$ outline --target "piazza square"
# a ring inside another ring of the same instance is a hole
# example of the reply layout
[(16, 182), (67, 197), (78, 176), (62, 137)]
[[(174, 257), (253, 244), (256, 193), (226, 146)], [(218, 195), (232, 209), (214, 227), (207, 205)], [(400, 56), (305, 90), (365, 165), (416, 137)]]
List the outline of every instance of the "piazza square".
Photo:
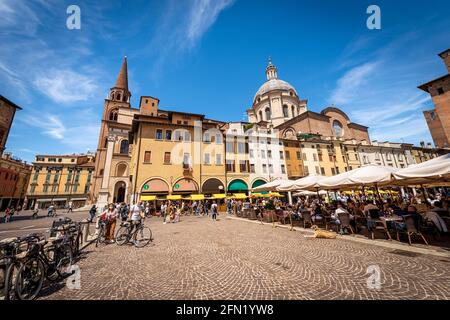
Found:
[[(236, 301), (225, 311), (248, 315), (277, 306), (275, 301), (340, 300), (365, 301), (450, 300), (450, 50), (445, 26), (447, 17), (428, 8), (411, 7), (415, 13), (437, 20), (436, 24), (417, 26), (417, 33), (406, 33), (402, 28), (418, 21), (408, 16), (393, 24), (390, 16), (404, 12), (400, 4), (384, 5), (343, 4), (339, 11), (347, 20), (334, 29), (331, 24), (333, 8), (306, 6), (302, 0), (256, 9), (240, 0), (166, 1), (132, 4), (119, 1), (74, 4), (8, 1), (0, 4), (5, 23), (0, 22), (0, 38), (6, 46), (0, 57), (0, 300), (53, 300), (99, 301), (168, 300), (178, 315), (214, 316), (207, 303)], [(271, 26), (264, 32), (242, 19), (242, 13), (266, 23), (269, 10)], [(262, 301), (240, 309), (238, 302)], [(20, 25), (19, 12), (31, 17)], [(291, 21), (287, 27), (273, 21)], [(306, 33), (304, 23), (313, 28)]]

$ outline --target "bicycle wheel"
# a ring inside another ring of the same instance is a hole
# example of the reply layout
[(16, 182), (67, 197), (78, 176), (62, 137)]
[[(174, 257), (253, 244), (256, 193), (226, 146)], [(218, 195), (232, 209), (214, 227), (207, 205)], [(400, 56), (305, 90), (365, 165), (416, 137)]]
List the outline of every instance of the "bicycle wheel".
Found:
[(43, 282), (45, 275), (45, 270), (43, 264), (39, 258), (31, 258), (21, 265), (17, 273), (14, 287), (17, 298), (21, 300), (34, 300), (38, 295), (42, 287)]
[(105, 244), (106, 240), (105, 229), (106, 228), (102, 227), (99, 232), (98, 237), (97, 235), (96, 246), (97, 248), (99, 244)]
[(16, 296), (14, 288), (16, 278), (18, 273), (19, 265), (20, 264), (14, 264), (14, 263), (7, 266), (7, 267), (4, 271), (4, 284), (3, 291), (4, 299), (7, 300), (12, 300), (16, 299)]
[(136, 247), (140, 248), (144, 247), (149, 244), (152, 239), (152, 233), (149, 227), (143, 226), (143, 227), (136, 231), (134, 237), (134, 243)]
[(129, 232), (128, 228), (124, 226), (121, 226), (118, 230), (115, 237), (116, 244), (120, 246), (128, 242), (128, 238)]
[(57, 259), (56, 268), (58, 270), (59, 274), (64, 275), (73, 262), (73, 257), (72, 248), (68, 245), (64, 245), (59, 248), (58, 249)]

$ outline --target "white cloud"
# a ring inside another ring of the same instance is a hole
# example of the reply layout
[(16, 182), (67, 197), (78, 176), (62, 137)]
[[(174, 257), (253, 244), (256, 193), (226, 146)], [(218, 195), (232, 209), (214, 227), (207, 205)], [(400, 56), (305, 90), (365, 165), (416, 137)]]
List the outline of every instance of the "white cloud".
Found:
[(150, 42), (146, 49), (141, 50), (140, 54), (155, 54), (154, 64), (153, 77), (157, 77), (167, 61), (180, 61), (179, 57), (189, 51), (194, 49), (198, 44), (204, 35), (214, 24), (217, 20), (221, 12), (230, 7), (236, 0), (200, 0), (178, 1), (171, 0), (166, 3), (156, 29)]
[(368, 83), (368, 78), (372, 76), (381, 62), (377, 61), (375, 62), (368, 62), (353, 68), (346, 72), (337, 82), (337, 86), (332, 93), (330, 99), (329, 97), (329, 102), (335, 104), (343, 104), (347, 103), (351, 101), (360, 94), (361, 87)]
[(34, 81), (35, 86), (44, 94), (51, 98), (53, 100), (58, 103), (71, 103), (79, 101), (85, 101), (94, 96), (98, 87), (95, 82), (91, 77), (69, 70), (59, 70), (53, 69), (46, 75), (39, 75)]
[(41, 115), (36, 114), (34, 115), (29, 114), (22, 116), (19, 120), (24, 122), (28, 125), (34, 127), (42, 129), (42, 133), (51, 137), (58, 140), (64, 140), (65, 136), (66, 129), (63, 123), (58, 116), (54, 115), (45, 114)]
[(228, 7), (233, 4), (234, 0), (195, 0), (192, 6), (190, 13), (186, 30), (186, 36), (187, 45), (191, 46), (196, 44), (196, 43), (210, 27), (214, 24), (217, 19), (219, 14)]

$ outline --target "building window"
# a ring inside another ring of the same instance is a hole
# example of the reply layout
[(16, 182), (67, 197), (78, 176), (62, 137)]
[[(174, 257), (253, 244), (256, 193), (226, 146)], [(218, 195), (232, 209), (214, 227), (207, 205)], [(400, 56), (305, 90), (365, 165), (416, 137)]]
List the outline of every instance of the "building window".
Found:
[(57, 189), (57, 185), (53, 185), (51, 191), (53, 193), (55, 193)]
[(118, 111), (116, 110), (114, 110), (110, 112), (109, 116), (109, 120), (112, 121), (117, 121), (118, 119)]
[(73, 192), (76, 193), (78, 188), (78, 185), (74, 185), (73, 188)]
[(284, 159), (284, 155), (283, 151), (279, 151), (281, 161), (282, 160)]
[(318, 161), (317, 156), (318, 155), (314, 153), (313, 155), (313, 159), (314, 161)]
[(204, 156), (204, 164), (206, 165), (210, 165), (210, 155), (209, 153), (205, 153)]
[(270, 108), (266, 108), (265, 111), (265, 116), (267, 121), (271, 120), (271, 112)]
[(255, 165), (254, 164), (250, 164), (250, 173), (255, 173)]
[(30, 191), (32, 194), (35, 192), (35, 185), (32, 185)]
[(248, 161), (242, 160), (240, 160), (239, 163), (240, 168), (240, 172), (248, 172)]
[(33, 181), (37, 181), (39, 174), (39, 170), (36, 170), (33, 178)]
[(254, 156), (252, 148), (251, 150), (250, 148), (249, 153), (250, 158), (253, 158)]
[(216, 154), (216, 165), (222, 165), (221, 156), (221, 154)]
[(298, 151), (296, 152), (297, 158), (297, 160), (301, 160), (302, 159), (301, 154), (302, 153)]
[(307, 158), (306, 153), (303, 153), (303, 160), (307, 161)]
[(323, 161), (323, 158), (321, 152), (319, 155), (318, 153), (319, 161)]
[(217, 144), (221, 144), (222, 142), (222, 135), (220, 134), (216, 134), (216, 139), (215, 143)]
[(166, 130), (166, 135), (165, 139), (170, 141), (171, 139), (172, 141), (172, 131), (170, 130)]
[(331, 168), (332, 175), (335, 175), (336, 174), (335, 169), (336, 168)]
[(317, 175), (321, 174), (320, 173), (320, 168), (317, 166), (315, 166), (315, 170)]
[(77, 172), (75, 176), (75, 183), (78, 183), (79, 181), (80, 176), (80, 172)]
[(226, 171), (229, 172), (235, 172), (235, 161), (233, 160), (226, 160)]
[(265, 156), (265, 150), (261, 150), (261, 158), (263, 159), (267, 158)]
[(226, 152), (229, 153), (234, 153), (234, 143), (232, 142), (227, 142), (226, 145)]
[(285, 151), (285, 155), (287, 160), (290, 160), (290, 152), (289, 151)]
[(240, 154), (244, 154), (245, 152), (245, 144), (241, 142), (239, 143), (238, 144), (238, 153)]
[[(45, 181), (45, 183), (49, 183), (50, 181), (51, 175), (50, 171), (49, 173), (47, 173)], [(7, 179), (7, 174), (6, 177)]]
[(120, 154), (128, 154), (129, 150), (129, 144), (128, 140), (125, 139), (121, 141), (120, 148)]
[(156, 139), (158, 140), (162, 140), (163, 138), (163, 130), (159, 129), (157, 129), (156, 132)]
[(444, 91), (442, 87), (438, 88), (437, 89), (438, 95), (444, 94)]
[(308, 166), (305, 166), (304, 168), (304, 172), (305, 176), (308, 176), (309, 174), (309, 170)]
[(165, 152), (164, 157), (164, 164), (170, 164), (171, 158), (171, 153), (169, 152)]
[(259, 121), (263, 121), (263, 116), (262, 111), (259, 111)]
[(191, 161), (190, 154), (188, 153), (184, 153), (183, 160), (183, 169), (190, 169), (191, 167)]
[(322, 166), (320, 169), (321, 171), (321, 175), (325, 175), (325, 170)]
[(340, 172), (339, 167), (336, 167), (336, 173), (339, 174)]
[(333, 129), (335, 136), (340, 137), (343, 135), (343, 127), (341, 123), (339, 121), (335, 120), (333, 122)]
[(151, 163), (151, 151), (145, 151), (144, 156), (144, 163)]
[(43, 192), (47, 192), (48, 190), (48, 185), (44, 185), (43, 190)]
[(267, 151), (268, 159), (272, 159), (272, 151), (270, 150)]
[(267, 165), (265, 164), (262, 165), (263, 173), (267, 173)]
[(209, 133), (205, 133), (204, 136), (204, 141), (205, 143), (209, 143), (211, 142), (210, 135)]
[(269, 164), (269, 173), (273, 173), (274, 172), (273, 169), (273, 165), (271, 164)]
[(285, 165), (281, 165), (281, 170), (282, 174), (285, 174), (286, 173), (285, 169)]
[(185, 130), (184, 136), (184, 140), (187, 141), (191, 141), (191, 137), (190, 132), (186, 131)]
[(296, 116), (295, 115), (295, 108), (292, 104), (291, 109), (292, 113), (292, 117)]
[(59, 177), (59, 172), (56, 172), (53, 180), (53, 183), (58, 183)]
[(283, 115), (285, 118), (289, 117), (288, 111), (288, 107), (287, 105), (283, 105)]

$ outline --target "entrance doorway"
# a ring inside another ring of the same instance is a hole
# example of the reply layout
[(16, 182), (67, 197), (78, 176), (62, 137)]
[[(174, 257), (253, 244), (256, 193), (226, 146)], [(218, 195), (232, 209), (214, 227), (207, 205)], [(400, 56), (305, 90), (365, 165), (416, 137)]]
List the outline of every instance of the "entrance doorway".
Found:
[(113, 200), (114, 203), (120, 203), (125, 202), (126, 186), (127, 185), (123, 182), (117, 182), (115, 186), (115, 188)]

